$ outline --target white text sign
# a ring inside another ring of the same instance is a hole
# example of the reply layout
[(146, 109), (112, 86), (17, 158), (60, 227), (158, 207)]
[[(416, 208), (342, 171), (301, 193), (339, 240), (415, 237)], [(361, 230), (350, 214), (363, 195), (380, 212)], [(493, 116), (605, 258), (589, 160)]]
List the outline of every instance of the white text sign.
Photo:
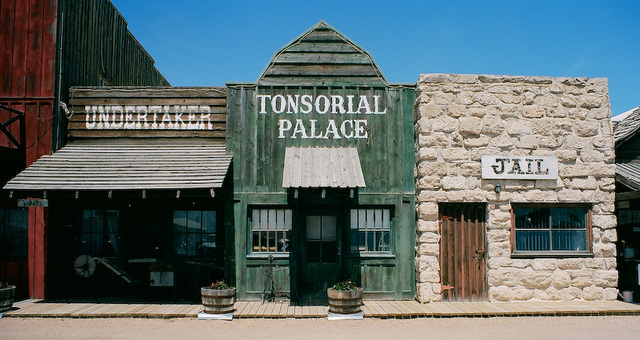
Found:
[(557, 158), (552, 156), (483, 156), (481, 160), (482, 174), (483, 179), (556, 179), (558, 175), (558, 165)]

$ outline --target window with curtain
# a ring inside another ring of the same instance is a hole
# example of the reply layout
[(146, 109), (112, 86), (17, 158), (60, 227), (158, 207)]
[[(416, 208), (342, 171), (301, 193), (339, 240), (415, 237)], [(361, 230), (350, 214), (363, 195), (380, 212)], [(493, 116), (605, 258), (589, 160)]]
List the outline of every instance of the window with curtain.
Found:
[(83, 254), (95, 256), (120, 256), (119, 214), (119, 210), (84, 210), (82, 213), (82, 224), (81, 247)]
[(513, 208), (515, 241), (514, 253), (520, 252), (549, 253), (589, 253), (588, 236), (590, 232), (589, 208), (584, 206), (517, 206)]
[(372, 209), (350, 209), (350, 239), (351, 253), (358, 254), (373, 254), (377, 253), (388, 254), (392, 254), (392, 246), (391, 242), (392, 238), (392, 214), (391, 209), (370, 208)]
[(4, 258), (27, 257), (28, 220), (28, 208), (17, 208), (15, 209), (0, 209), (0, 257)]
[(173, 254), (178, 256), (195, 257), (215, 257), (216, 245), (216, 211), (174, 211), (173, 218)]
[(268, 254), (273, 253), (288, 254), (290, 251), (290, 243), (292, 224), (292, 209), (253, 208), (251, 211), (250, 221), (251, 225), (251, 245), (250, 252), (256, 254)]

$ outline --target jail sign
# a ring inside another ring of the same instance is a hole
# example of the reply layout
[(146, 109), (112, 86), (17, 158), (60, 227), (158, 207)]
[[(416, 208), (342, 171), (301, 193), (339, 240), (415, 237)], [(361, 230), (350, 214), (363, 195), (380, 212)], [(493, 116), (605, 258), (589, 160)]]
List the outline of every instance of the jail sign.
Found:
[(558, 165), (557, 158), (552, 156), (512, 156), (492, 155), (490, 156), (483, 156), (481, 160), (482, 174), (482, 179), (521, 179), (526, 180), (555, 179), (558, 177)]

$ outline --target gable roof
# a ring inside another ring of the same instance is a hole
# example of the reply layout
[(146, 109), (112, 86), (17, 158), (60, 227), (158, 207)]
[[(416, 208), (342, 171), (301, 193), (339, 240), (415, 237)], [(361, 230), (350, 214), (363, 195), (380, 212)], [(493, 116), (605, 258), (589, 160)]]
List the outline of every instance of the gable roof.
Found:
[(621, 120), (617, 121), (614, 126), (613, 131), (613, 136), (615, 141), (616, 147), (635, 136), (640, 130), (640, 107), (638, 107), (630, 111), (630, 113), (626, 112), (622, 114), (626, 116)]
[(388, 82), (369, 53), (334, 28), (323, 21), (320, 22), (275, 53), (258, 80), (258, 85), (322, 85), (345, 86), (387, 86)]

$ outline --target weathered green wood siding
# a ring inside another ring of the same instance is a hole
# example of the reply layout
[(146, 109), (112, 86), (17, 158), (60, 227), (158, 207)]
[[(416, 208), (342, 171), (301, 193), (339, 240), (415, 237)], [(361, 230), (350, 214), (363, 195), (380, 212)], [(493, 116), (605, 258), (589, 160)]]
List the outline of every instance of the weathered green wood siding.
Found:
[[(230, 83), (227, 90), (228, 116), (227, 121), (228, 149), (234, 153), (233, 171), (234, 193), (236, 281), (239, 299), (259, 299), (265, 284), (264, 266), (269, 263), (265, 255), (249, 254), (249, 209), (258, 206), (286, 207), (293, 210), (293, 219), (301, 224), (301, 210), (312, 211), (320, 206), (329, 207), (345, 218), (352, 208), (384, 206), (394, 208), (393, 254), (370, 256), (351, 254), (344, 255), (343, 268), (345, 278), (353, 278), (361, 282), (367, 298), (396, 299), (413, 299), (415, 294), (414, 247), (415, 243), (414, 136), (414, 115), (415, 85), (390, 85), (367, 52), (325, 23), (321, 22), (276, 53), (256, 83)], [(354, 198), (347, 198), (338, 192), (327, 193), (327, 200), (315, 198), (313, 190), (305, 193), (309, 197), (296, 199), (282, 186), (285, 151), (286, 147), (352, 147), (357, 148), (366, 184), (366, 188), (359, 188)], [(299, 98), (306, 95), (312, 98), (338, 96), (345, 98), (352, 95), (358, 107), (359, 96), (365, 96), (369, 102), (371, 111), (375, 111), (373, 97), (378, 95), (378, 107), (384, 114), (366, 113), (366, 109), (352, 111), (360, 113), (330, 113), (320, 113), (315, 107), (307, 114), (293, 108), (277, 113), (281, 107), (267, 104), (261, 113), (263, 95)], [(325, 132), (331, 119), (339, 130), (345, 120), (365, 120), (367, 138), (332, 138), (302, 138), (302, 132), (291, 138), (298, 119), (305, 125), (307, 137), (311, 135), (311, 122), (315, 119), (316, 133)], [(282, 267), (289, 266), (292, 275), (283, 290), (295, 290), (299, 260), (297, 252), (293, 251), (289, 256), (277, 256), (275, 262)], [(287, 119), (293, 126), (280, 138), (279, 123)], [(292, 236), (292, 244), (299, 244), (295, 230)], [(348, 230), (344, 230), (341, 237), (348, 237)], [(302, 225), (294, 223), (294, 230)]]

